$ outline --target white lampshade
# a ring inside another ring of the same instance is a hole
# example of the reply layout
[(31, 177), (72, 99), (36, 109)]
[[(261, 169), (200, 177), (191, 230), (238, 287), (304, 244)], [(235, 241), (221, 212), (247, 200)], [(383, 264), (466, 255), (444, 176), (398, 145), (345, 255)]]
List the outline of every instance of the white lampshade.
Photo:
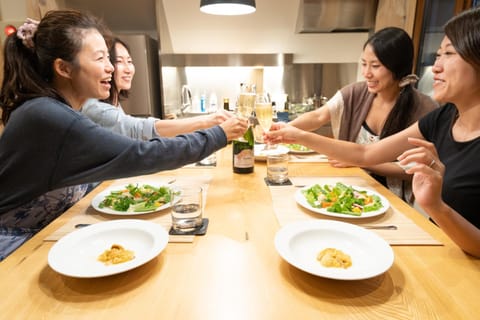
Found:
[(200, 7), (200, 11), (208, 14), (219, 15), (240, 15), (249, 14), (255, 12), (256, 10), (255, 0), (201, 0)]

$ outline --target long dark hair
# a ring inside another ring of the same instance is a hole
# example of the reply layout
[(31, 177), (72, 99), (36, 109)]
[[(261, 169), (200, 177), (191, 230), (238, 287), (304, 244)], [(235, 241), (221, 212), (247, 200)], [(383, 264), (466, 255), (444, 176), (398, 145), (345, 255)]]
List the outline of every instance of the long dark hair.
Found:
[[(116, 66), (117, 55), (115, 47), (116, 47), (116, 44), (119, 44), (126, 48), (127, 52), (131, 55), (129, 46), (123, 41), (117, 37), (109, 35), (104, 35), (105, 40), (106, 38), (107, 45), (109, 49), (110, 60), (113, 66)], [(118, 102), (127, 99), (129, 95), (129, 91), (123, 89), (119, 91), (114, 77), (115, 71), (114, 72), (111, 82), (110, 94), (108, 98), (103, 101), (113, 105), (116, 99)]]
[[(387, 69), (391, 71), (395, 80), (400, 80), (412, 72), (414, 51), (412, 39), (405, 30), (395, 27), (388, 27), (378, 31), (365, 42), (364, 49), (368, 44), (372, 47), (375, 54), (378, 59)], [(400, 94), (396, 102), (388, 116), (379, 138), (386, 137), (402, 130), (410, 125), (413, 121), (413, 115), (415, 114), (417, 107), (414, 103), (413, 90), (413, 86), (410, 84), (401, 89)]]
[(106, 29), (103, 23), (92, 15), (73, 10), (58, 10), (47, 12), (43, 19), (41, 20), (33, 37), (33, 48), (25, 46), (20, 38), (15, 34), (9, 35), (5, 42), (4, 53), (4, 76), (0, 93), (0, 106), (2, 110), (2, 122), (6, 124), (12, 112), (25, 101), (37, 97), (49, 97), (66, 102), (52, 84), (54, 76), (53, 65), (55, 59), (59, 58), (75, 65), (77, 55), (81, 49), (85, 30), (96, 29), (103, 34)]

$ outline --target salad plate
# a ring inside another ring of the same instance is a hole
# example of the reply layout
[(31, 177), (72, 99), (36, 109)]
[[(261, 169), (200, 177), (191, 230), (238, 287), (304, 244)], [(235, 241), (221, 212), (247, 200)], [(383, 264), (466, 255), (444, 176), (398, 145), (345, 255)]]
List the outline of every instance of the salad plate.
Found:
[[(160, 211), (170, 207), (170, 200), (158, 206), (150, 208), (135, 209), (132, 204), (127, 210), (116, 210), (111, 207), (102, 205), (102, 203), (107, 197), (112, 196), (112, 192), (114, 193), (122, 191), (127, 189), (127, 185), (123, 186), (118, 185), (116, 186), (112, 186), (107, 188), (95, 196), (92, 200), (91, 204), (94, 209), (98, 211), (106, 214), (117, 215), (138, 215), (147, 214)], [(146, 185), (154, 185), (152, 184), (132, 184), (134, 183), (128, 185), (133, 185), (142, 187)], [(169, 188), (169, 186), (153, 186), (156, 188), (160, 188), (162, 187)], [(145, 198), (147, 200), (149, 199)]]
[(289, 149), (285, 146), (280, 144), (271, 149), (265, 149), (266, 144), (255, 144), (254, 147), (254, 152), (255, 160), (262, 161), (266, 161), (266, 159), (268, 155), (277, 154), (285, 154), (289, 152)]
[[(148, 262), (160, 254), (168, 243), (168, 233), (161, 225), (148, 221), (132, 219), (121, 219), (97, 223), (77, 230), (63, 237), (53, 245), (48, 254), (48, 263), (51, 268), (62, 275), (81, 278), (93, 278), (107, 276), (131, 270)], [(108, 265), (98, 260), (99, 256), (106, 250), (110, 248), (114, 243), (134, 252), (134, 256), (132, 260), (121, 263)]]
[(315, 184), (298, 189), (295, 194), (294, 197), (297, 203), (301, 206), (313, 212), (329, 216), (336, 217), (357, 219), (360, 218), (365, 218), (377, 216), (385, 213), (388, 209), (390, 205), (389, 201), (385, 197), (378, 193), (370, 189), (362, 187), (356, 186), (346, 186), (358, 191), (363, 192), (367, 195), (373, 197), (377, 197), (380, 203), (379, 208), (374, 210), (361, 212), (356, 214), (352, 214), (352, 212), (335, 212), (329, 211), (327, 207), (322, 208), (321, 206), (317, 207), (312, 205), (307, 199), (304, 192), (314, 187), (322, 184)]
[[(375, 233), (358, 226), (345, 222), (326, 220), (306, 220), (285, 225), (276, 234), (274, 241), (275, 247), (280, 256), (291, 265), (301, 270), (317, 276), (340, 280), (360, 280), (374, 277), (387, 271), (392, 265), (394, 261), (394, 252), (388, 243)], [(351, 258), (351, 266), (347, 268), (325, 267), (317, 258), (317, 254), (327, 248), (334, 248), (340, 250)]]

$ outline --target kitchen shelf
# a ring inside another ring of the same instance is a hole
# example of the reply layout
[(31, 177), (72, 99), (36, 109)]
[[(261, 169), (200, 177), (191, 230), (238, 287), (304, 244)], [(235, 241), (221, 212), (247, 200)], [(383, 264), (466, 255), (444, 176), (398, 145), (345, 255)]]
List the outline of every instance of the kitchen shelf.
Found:
[(250, 67), (261, 66), (278, 66), (291, 65), (293, 62), (293, 54), (161, 54), (162, 67), (183, 67), (187, 66), (192, 67), (211, 67), (234, 66)]

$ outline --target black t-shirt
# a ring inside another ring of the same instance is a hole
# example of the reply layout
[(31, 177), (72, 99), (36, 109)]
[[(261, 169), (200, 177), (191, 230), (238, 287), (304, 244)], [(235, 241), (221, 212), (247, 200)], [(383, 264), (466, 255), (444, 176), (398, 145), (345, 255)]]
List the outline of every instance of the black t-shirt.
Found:
[(452, 132), (452, 126), (457, 115), (457, 109), (452, 103), (431, 112), (419, 121), (419, 127), (422, 134), (426, 139), (434, 144), (437, 150), (440, 159), (445, 166), (445, 172), (442, 191), (442, 197), (445, 202), (478, 228), (480, 228), (480, 208), (479, 204), (480, 198), (480, 136), (474, 139), (466, 142), (458, 142), (453, 139)]

